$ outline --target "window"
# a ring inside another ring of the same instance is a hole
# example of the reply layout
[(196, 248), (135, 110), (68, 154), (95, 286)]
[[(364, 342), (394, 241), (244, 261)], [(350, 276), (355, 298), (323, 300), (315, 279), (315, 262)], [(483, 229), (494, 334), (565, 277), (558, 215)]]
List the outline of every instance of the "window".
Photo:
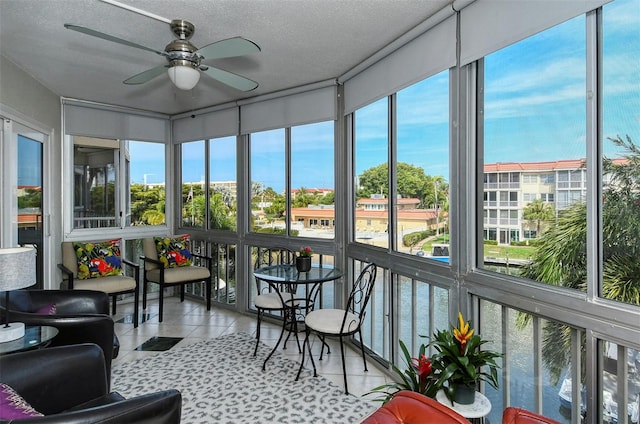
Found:
[(280, 233), (286, 232), (286, 225), (284, 219), (284, 214), (286, 209), (285, 198), (286, 185), (285, 181), (285, 129), (277, 129), (268, 131), (252, 133), (250, 137), (250, 165), (252, 212), (253, 223), (251, 231), (264, 231)]
[(236, 136), (229, 137), (218, 138), (209, 140), (209, 166), (210, 178), (208, 183), (209, 191), (209, 229), (236, 230), (237, 199), (236, 162)]
[[(546, 202), (554, 202), (554, 193), (541, 193), (540, 195), (542, 200)], [(533, 198), (532, 200), (534, 200)]]
[[(396, 200), (396, 217), (395, 230), (398, 242), (394, 250), (408, 253), (414, 250), (431, 251), (430, 244), (448, 243), (449, 189), (449, 71), (444, 71), (397, 92), (397, 145), (396, 182), (397, 187)], [(428, 238), (429, 245), (422, 244), (414, 245)]]
[(73, 140), (73, 159), (74, 163), (73, 182), (73, 229), (80, 229), (150, 225), (161, 225), (165, 223), (165, 163), (164, 144), (158, 143), (75, 136)]
[(387, 227), (389, 217), (388, 208), (383, 211), (371, 211), (358, 205), (360, 201), (371, 199), (385, 199), (388, 205), (389, 188), (388, 165), (388, 98), (383, 98), (354, 112), (354, 134), (355, 168), (356, 180), (354, 185), (356, 193), (354, 216), (355, 241), (388, 248), (389, 242)]
[(603, 273), (598, 292), (600, 296), (622, 302), (638, 304), (639, 289), (637, 283), (635, 290), (624, 284), (631, 281), (637, 281), (637, 271), (640, 267), (640, 249), (638, 242), (640, 235), (639, 207), (640, 203), (640, 175), (638, 163), (640, 156), (636, 147), (640, 145), (640, 129), (638, 112), (640, 108), (640, 86), (637, 79), (640, 74), (640, 31), (640, 2), (632, 0), (618, 0), (603, 7), (602, 91), (603, 131), (602, 150), (604, 154), (603, 169), (609, 184), (603, 183), (601, 208), (603, 231), (602, 235)]
[(540, 182), (543, 184), (555, 184), (555, 175), (553, 174), (545, 174), (540, 176)]
[(119, 160), (120, 142), (116, 140), (101, 139), (86, 137), (74, 137), (74, 147), (73, 151), (74, 165), (74, 212), (73, 229), (86, 228), (117, 227), (121, 226), (120, 217), (120, 205), (116, 204), (119, 193), (119, 184), (117, 184)]
[(125, 144), (128, 148), (128, 167), (124, 168), (130, 177), (129, 192), (129, 203), (130, 211), (126, 214), (128, 218), (127, 225), (166, 225), (165, 218), (166, 190), (165, 179), (165, 145), (161, 143), (130, 141)]
[[(532, 176), (523, 178), (523, 183), (532, 182), (534, 175), (541, 175), (540, 182), (547, 187), (554, 181), (553, 173), (558, 169), (557, 190), (570, 188), (572, 183), (578, 184), (577, 196), (573, 193), (566, 193), (567, 202), (574, 201), (584, 207), (585, 196), (581, 189), (584, 183), (586, 150), (584, 141), (586, 124), (586, 56), (585, 15), (570, 20), (486, 56), (483, 61), (484, 109), (483, 159), (485, 172), (490, 172), (505, 164), (527, 169)], [(500, 210), (496, 231), (498, 244), (509, 244), (518, 241), (526, 226), (530, 226), (532, 221), (518, 219), (528, 201), (519, 202), (520, 172), (499, 172), (498, 177)], [(538, 245), (514, 246), (500, 249), (498, 254), (504, 262), (511, 262), (507, 269), (498, 270), (540, 281), (551, 282), (534, 272), (523, 275), (525, 268), (513, 264), (526, 263), (536, 259), (536, 251), (543, 248)], [(557, 231), (565, 231), (560, 219), (557, 226), (542, 226), (537, 240), (551, 239)], [(561, 282), (569, 287), (582, 290), (579, 282), (565, 279)], [(528, 197), (542, 197), (540, 192), (532, 189), (537, 186), (527, 185)], [(586, 245), (579, 245), (575, 257), (585, 257)], [(494, 228), (485, 227), (484, 236), (494, 240)], [(496, 250), (492, 245), (484, 245), (484, 256), (496, 256), (488, 252)], [(585, 264), (577, 264), (576, 276), (587, 271)], [(558, 248), (561, 243), (551, 243), (545, 249)], [(586, 215), (579, 218), (582, 225), (586, 225)], [(558, 190), (557, 200), (563, 195)], [(484, 189), (490, 189), (485, 182)]]
[(205, 144), (204, 140), (181, 144), (182, 162), (181, 189), (182, 209), (181, 207), (182, 224), (187, 227), (205, 228), (206, 220), (205, 181)]
[(333, 121), (291, 127), (291, 186), (296, 195), (292, 197), (291, 224), (292, 228), (291, 235), (309, 237), (334, 238), (333, 228), (323, 224), (318, 228), (318, 218), (313, 219), (312, 227), (296, 224), (296, 217), (301, 215), (310, 216), (321, 214), (334, 214), (335, 195), (334, 172), (334, 125)]

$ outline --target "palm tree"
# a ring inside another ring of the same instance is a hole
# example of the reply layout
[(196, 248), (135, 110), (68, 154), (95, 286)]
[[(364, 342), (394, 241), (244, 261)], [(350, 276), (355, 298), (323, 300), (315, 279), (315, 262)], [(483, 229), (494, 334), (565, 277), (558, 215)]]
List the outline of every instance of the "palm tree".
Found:
[(523, 210), (523, 219), (534, 222), (536, 225), (536, 237), (540, 237), (542, 223), (550, 221), (555, 217), (555, 212), (553, 208), (549, 203), (545, 203), (542, 199), (538, 198), (526, 205)]
[[(615, 161), (608, 159), (603, 160), (604, 174), (610, 176), (610, 182), (603, 190), (602, 220), (603, 224), (602, 244), (603, 252), (603, 267), (602, 297), (640, 306), (640, 243), (640, 150), (627, 135), (626, 140), (619, 137), (608, 139), (625, 151), (625, 159)], [(544, 283), (576, 289), (586, 290), (586, 271), (587, 267), (586, 248), (587, 236), (586, 203), (576, 203), (560, 213), (555, 224), (541, 236), (532, 263), (523, 270), (522, 276)], [(562, 371), (570, 362), (570, 332), (568, 328), (549, 321), (544, 330), (543, 360), (556, 383)], [(519, 325), (525, 325), (531, 317), (523, 315), (519, 317)]]

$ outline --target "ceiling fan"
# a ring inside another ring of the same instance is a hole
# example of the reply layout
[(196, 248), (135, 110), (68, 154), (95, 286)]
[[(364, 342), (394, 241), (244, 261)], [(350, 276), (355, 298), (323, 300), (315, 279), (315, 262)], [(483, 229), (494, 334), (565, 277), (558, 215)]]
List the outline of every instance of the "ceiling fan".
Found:
[(194, 25), (188, 21), (177, 19), (171, 21), (170, 26), (177, 39), (169, 43), (163, 51), (158, 50), (144, 46), (88, 28), (72, 24), (64, 24), (65, 28), (116, 43), (152, 52), (165, 57), (169, 63), (152, 68), (126, 79), (123, 83), (132, 85), (145, 83), (167, 71), (170, 78), (177, 88), (184, 90), (191, 90), (199, 81), (201, 72), (229, 86), (242, 91), (251, 91), (257, 87), (258, 83), (245, 77), (211, 66), (201, 64), (205, 60), (235, 57), (260, 52), (260, 47), (251, 41), (240, 37), (230, 38), (215, 42), (198, 49), (189, 41), (195, 30)]

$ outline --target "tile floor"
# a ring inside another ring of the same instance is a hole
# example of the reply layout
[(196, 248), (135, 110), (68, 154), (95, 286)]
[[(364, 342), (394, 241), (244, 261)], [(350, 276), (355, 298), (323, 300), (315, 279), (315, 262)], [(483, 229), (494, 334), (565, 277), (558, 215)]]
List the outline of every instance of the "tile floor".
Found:
[[(182, 304), (177, 297), (167, 297), (165, 301), (163, 322), (159, 324), (157, 315), (158, 307), (157, 299), (150, 299), (145, 312), (149, 317), (134, 330), (132, 323), (121, 323), (117, 321), (130, 319), (134, 305), (119, 301), (117, 313), (114, 317), (115, 329), (121, 344), (119, 356), (114, 360), (113, 365), (160, 353), (156, 351), (135, 350), (153, 336), (172, 337), (183, 337), (175, 346), (179, 347), (228, 334), (242, 332), (255, 335), (257, 324), (255, 316), (248, 316), (212, 306), (211, 311), (207, 311), (204, 302), (186, 299)], [(375, 387), (390, 381), (372, 362), (368, 363), (369, 372), (364, 372), (360, 352), (348, 347), (345, 351), (349, 390), (354, 396), (360, 396)], [(315, 356), (318, 374), (334, 382), (338, 387), (343, 387), (343, 378), (339, 342), (329, 341), (332, 353), (319, 362)], [(272, 347), (277, 341), (281, 327), (276, 324), (262, 322), (261, 341)], [(299, 362), (302, 358), (291, 339), (286, 350), (280, 350), (280, 352)], [(266, 366), (277, 366), (277, 362), (269, 361)], [(317, 356), (317, 346), (313, 351)], [(304, 365), (310, 367), (310, 362)]]

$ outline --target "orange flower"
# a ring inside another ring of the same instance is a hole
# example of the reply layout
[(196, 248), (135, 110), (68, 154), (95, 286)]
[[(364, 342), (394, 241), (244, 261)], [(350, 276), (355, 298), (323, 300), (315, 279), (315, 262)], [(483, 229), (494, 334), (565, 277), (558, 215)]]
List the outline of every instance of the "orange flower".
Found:
[(459, 320), (459, 328), (453, 328), (454, 337), (460, 342), (460, 354), (464, 356), (467, 342), (469, 341), (473, 334), (475, 330), (469, 328), (470, 326), (469, 322), (465, 322), (460, 311), (458, 316)]

